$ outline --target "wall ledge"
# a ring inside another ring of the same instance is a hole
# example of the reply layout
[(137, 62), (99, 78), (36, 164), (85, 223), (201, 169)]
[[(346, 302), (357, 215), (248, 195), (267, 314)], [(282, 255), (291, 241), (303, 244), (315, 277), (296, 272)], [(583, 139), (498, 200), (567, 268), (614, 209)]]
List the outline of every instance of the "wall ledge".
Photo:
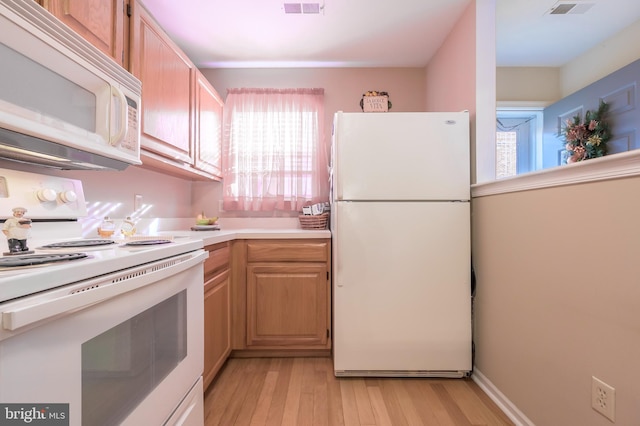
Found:
[(499, 194), (578, 184), (590, 182), (610, 180), (640, 175), (640, 149), (580, 162), (537, 171), (494, 181), (475, 184), (471, 186), (471, 194), (473, 198)]

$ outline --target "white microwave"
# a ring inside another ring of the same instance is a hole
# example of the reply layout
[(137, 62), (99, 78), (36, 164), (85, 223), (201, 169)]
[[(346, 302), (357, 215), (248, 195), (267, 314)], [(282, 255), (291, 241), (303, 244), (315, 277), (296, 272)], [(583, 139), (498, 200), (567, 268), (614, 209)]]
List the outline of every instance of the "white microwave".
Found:
[(139, 114), (141, 99), (141, 83), (127, 71), (70, 29), (34, 1), (14, 0), (3, 0), (0, 5), (0, 61), (2, 68), (0, 83), (0, 156), (10, 160), (64, 169), (110, 169), (121, 170), (130, 165), (140, 165), (140, 143)]

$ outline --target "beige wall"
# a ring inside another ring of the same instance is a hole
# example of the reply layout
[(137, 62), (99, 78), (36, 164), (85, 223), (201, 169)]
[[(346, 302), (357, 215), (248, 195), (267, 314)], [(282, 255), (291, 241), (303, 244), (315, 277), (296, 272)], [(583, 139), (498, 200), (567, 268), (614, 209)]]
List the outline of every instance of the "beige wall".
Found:
[(560, 79), (560, 69), (553, 67), (498, 67), (496, 71), (496, 99), (498, 102), (513, 101), (521, 101), (538, 102), (548, 105), (562, 98)]
[(565, 65), (561, 69), (561, 86), (562, 94), (561, 99), (623, 67), (640, 58), (640, 44), (636, 41), (640, 39), (640, 21), (637, 22), (626, 28), (604, 42), (594, 47), (584, 54)]
[(640, 178), (618, 180), (476, 198), (473, 202), (473, 252), (478, 282), (476, 302), (476, 366), (501, 392), (538, 426), (575, 425), (606, 425), (611, 423), (591, 409), (591, 376), (595, 376), (616, 388), (616, 425), (640, 425), (640, 385), (636, 365), (640, 357), (640, 286), (638, 282), (638, 260), (640, 256), (640, 228), (636, 225), (640, 210)]

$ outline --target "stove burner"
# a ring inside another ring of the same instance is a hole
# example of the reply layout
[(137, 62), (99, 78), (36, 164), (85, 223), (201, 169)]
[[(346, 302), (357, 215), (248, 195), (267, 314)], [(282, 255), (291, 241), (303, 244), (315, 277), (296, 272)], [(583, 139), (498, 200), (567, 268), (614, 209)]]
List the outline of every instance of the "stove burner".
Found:
[(0, 258), (0, 267), (14, 267), (35, 266), (50, 263), (67, 261), (85, 258), (89, 256), (84, 253), (66, 253), (64, 254), (45, 254), (29, 255), (5, 257)]
[(86, 239), (82, 240), (73, 240), (55, 243), (50, 244), (42, 246), (42, 248), (62, 248), (85, 247), (103, 246), (106, 245), (115, 244), (115, 241), (111, 240), (101, 239)]
[(145, 240), (131, 241), (124, 244), (127, 246), (134, 246), (153, 245), (164, 244), (172, 242), (170, 240), (162, 239), (156, 239), (154, 240)]

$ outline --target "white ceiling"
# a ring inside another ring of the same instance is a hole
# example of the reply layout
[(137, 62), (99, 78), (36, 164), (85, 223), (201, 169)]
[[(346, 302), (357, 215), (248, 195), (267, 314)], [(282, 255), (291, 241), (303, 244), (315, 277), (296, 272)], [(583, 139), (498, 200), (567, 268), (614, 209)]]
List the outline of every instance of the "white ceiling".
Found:
[[(199, 68), (227, 67), (240, 68), (263, 67), (424, 67), (469, 4), (471, 0), (319, 0), (320, 14), (285, 14), (283, 0), (143, 0), (145, 6), (172, 38)], [(591, 47), (640, 19), (640, 0), (578, 0), (573, 3), (595, 3), (585, 14), (552, 15), (548, 14), (558, 0), (496, 0), (497, 66), (560, 66)]]

